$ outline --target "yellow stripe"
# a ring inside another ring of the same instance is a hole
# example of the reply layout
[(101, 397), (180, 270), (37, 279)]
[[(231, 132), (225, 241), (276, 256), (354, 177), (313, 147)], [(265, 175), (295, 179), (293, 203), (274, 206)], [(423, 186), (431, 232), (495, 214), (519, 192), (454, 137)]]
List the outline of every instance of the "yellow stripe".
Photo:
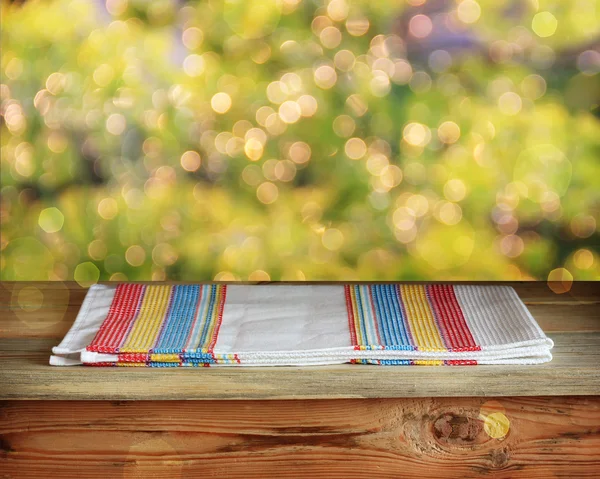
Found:
[(416, 365), (429, 366), (439, 366), (443, 365), (443, 361), (441, 360), (414, 360), (414, 364)]
[(151, 354), (150, 356), (150, 360), (154, 362), (180, 362), (180, 358), (178, 354)]
[(172, 290), (172, 286), (157, 286), (163, 290), (158, 293), (158, 303), (155, 308), (154, 314), (149, 318), (148, 327), (141, 339), (140, 348), (144, 351), (148, 351), (155, 342), (160, 331), (160, 327), (162, 323), (166, 318), (170, 298)]
[(355, 286), (351, 285), (350, 288), (352, 307), (354, 314), (354, 324), (357, 338), (357, 342), (360, 346), (366, 344), (365, 339), (362, 334), (362, 330), (360, 322), (360, 317), (358, 309), (358, 304), (356, 300)]
[(442, 340), (437, 329), (432, 311), (427, 298), (425, 286), (421, 285), (401, 285), (402, 300), (403, 300), (407, 313), (411, 331), (419, 349), (425, 351), (445, 351)]
[(162, 285), (160, 286), (148, 286), (135, 324), (120, 352), (147, 352), (155, 341), (159, 331), (161, 323), (165, 318), (172, 289), (171, 285)]

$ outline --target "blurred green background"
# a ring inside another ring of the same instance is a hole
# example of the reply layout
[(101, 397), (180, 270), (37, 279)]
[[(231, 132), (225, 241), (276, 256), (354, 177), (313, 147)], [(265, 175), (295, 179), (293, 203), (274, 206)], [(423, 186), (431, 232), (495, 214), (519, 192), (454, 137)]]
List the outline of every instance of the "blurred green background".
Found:
[(599, 0), (396, 0), (216, 0), (197, 2), (166, 0), (53, 0), (2, 3), (1, 118), (1, 274), (3, 280), (310, 280), (599, 279), (600, 271), (598, 223), (600, 219), (600, 6)]

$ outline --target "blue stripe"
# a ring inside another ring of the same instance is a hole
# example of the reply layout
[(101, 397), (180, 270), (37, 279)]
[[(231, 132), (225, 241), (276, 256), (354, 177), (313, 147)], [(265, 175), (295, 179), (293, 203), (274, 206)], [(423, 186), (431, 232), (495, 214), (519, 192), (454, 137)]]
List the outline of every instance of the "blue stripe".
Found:
[(394, 366), (399, 365), (412, 365), (412, 360), (402, 359), (397, 360), (385, 359), (378, 360), (376, 359), (359, 359), (354, 362), (357, 364), (371, 364), (387, 366), (394, 365)]
[(176, 353), (184, 347), (183, 343), (187, 337), (187, 333), (193, 321), (199, 294), (199, 286), (195, 285), (177, 285), (173, 287), (172, 306), (167, 315), (166, 324), (157, 342), (154, 352), (163, 354)]
[(182, 360), (187, 361), (201, 360), (214, 359), (213, 355), (210, 353), (195, 352), (191, 353), (189, 352), (181, 355)]
[(371, 289), (373, 300), (378, 318), (379, 328), (382, 335), (382, 345), (392, 345), (394, 342), (391, 334), (389, 317), (386, 310), (387, 309), (383, 303), (382, 288), (378, 285), (372, 285)]
[(385, 313), (387, 323), (388, 321), (390, 332), (390, 340), (387, 346), (396, 346), (402, 344), (402, 340), (399, 334), (397, 316), (394, 310), (389, 297), (390, 290), (388, 285), (381, 285), (380, 292), (382, 299), (382, 308)]
[(173, 351), (171, 352), (179, 352), (184, 348), (190, 328), (193, 323), (200, 293), (200, 287), (197, 285), (192, 285), (190, 286), (181, 286), (181, 288), (185, 288), (186, 295), (182, 300), (182, 307), (185, 312), (185, 319), (181, 323), (178, 329), (173, 331), (173, 336), (170, 347)]
[(159, 362), (147, 362), (146, 365), (147, 367), (162, 368), (171, 368), (180, 367), (180, 363)]
[(401, 345), (405, 348), (412, 348), (409, 337), (406, 332), (406, 326), (405, 321), (399, 301), (398, 294), (395, 286), (389, 284), (387, 291), (387, 298), (393, 315), (395, 328), (397, 332), (397, 344)]
[(381, 360), (379, 364), (381, 365), (388, 366), (395, 366), (399, 365), (404, 366), (408, 366), (412, 365), (412, 361), (410, 360), (403, 359), (399, 360), (395, 360), (383, 359), (385, 360)]
[(397, 290), (395, 285), (391, 285), (388, 290), (388, 298), (392, 306), (395, 316), (396, 321), (395, 322), (398, 328), (401, 338), (400, 344), (409, 346), (413, 346), (410, 340), (410, 337), (407, 330), (406, 319), (403, 314), (402, 309), (400, 302), (399, 291)]

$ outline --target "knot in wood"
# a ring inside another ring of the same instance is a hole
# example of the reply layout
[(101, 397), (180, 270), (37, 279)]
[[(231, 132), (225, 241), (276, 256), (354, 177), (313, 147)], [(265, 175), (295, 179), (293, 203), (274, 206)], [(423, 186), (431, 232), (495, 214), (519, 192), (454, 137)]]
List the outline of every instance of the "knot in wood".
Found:
[(433, 431), (435, 436), (440, 442), (452, 445), (471, 445), (482, 442), (481, 434), (482, 428), (482, 424), (480, 419), (461, 414), (449, 413), (444, 413), (435, 420), (433, 426)]

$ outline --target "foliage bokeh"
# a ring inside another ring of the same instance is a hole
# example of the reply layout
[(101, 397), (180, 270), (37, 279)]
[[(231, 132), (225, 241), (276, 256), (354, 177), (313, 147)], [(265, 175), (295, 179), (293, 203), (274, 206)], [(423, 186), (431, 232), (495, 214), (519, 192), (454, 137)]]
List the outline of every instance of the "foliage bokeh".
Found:
[(199, 2), (123, 0), (53, 0), (45, 2), (2, 3), (2, 68), (1, 102), (2, 206), (1, 273), (4, 280), (211, 280), (596, 279), (600, 277), (599, 235), (600, 205), (600, 7), (597, 0), (558, 1), (440, 0), (375, 1), (355, 0), (214, 0)]

